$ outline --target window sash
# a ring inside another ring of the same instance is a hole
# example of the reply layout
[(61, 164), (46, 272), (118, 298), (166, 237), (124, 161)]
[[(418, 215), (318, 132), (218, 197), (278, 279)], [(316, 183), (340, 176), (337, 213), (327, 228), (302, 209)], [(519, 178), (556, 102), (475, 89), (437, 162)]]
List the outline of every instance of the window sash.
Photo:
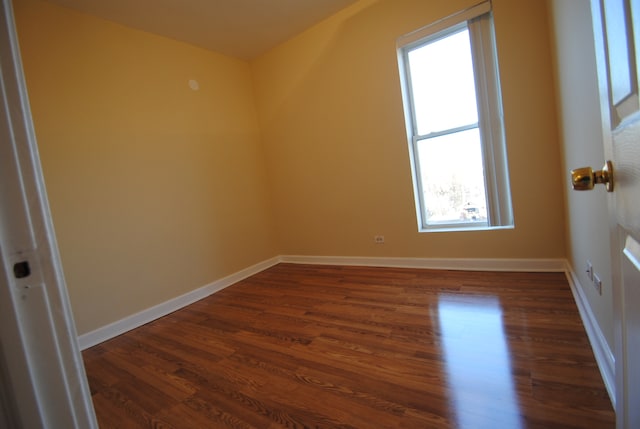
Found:
[[(472, 228), (485, 228), (489, 226), (488, 217), (488, 212), (486, 221), (473, 220), (464, 222), (459, 221), (453, 222), (433, 222), (429, 223), (427, 220), (429, 216), (427, 212), (429, 207), (425, 199), (424, 185), (422, 179), (422, 165), (418, 161), (415, 166), (417, 175), (415, 180), (418, 188), (417, 196), (419, 201), (422, 224), (424, 229), (459, 229), (463, 225), (465, 229)], [(474, 129), (479, 129), (479, 124), (476, 123), (419, 136), (417, 135), (413, 137), (413, 146), (412, 148), (416, 158), (419, 158), (419, 147), (420, 143), (429, 140), (444, 136), (451, 135)], [(486, 170), (485, 166), (484, 157), (482, 158), (483, 170)], [(485, 184), (485, 192), (486, 190), (486, 182)]]
[[(416, 210), (421, 230), (460, 229), (512, 226), (513, 222), (508, 175), (506, 149), (504, 142), (503, 119), (497, 60), (495, 53), (495, 43), (489, 2), (482, 2), (477, 5), (400, 38), (398, 42), (399, 62), (402, 77), (401, 81), (405, 102), (405, 115), (407, 119), (407, 130), (411, 143), (410, 158), (417, 204)], [(469, 30), (476, 88), (476, 98), (478, 105), (478, 124), (470, 124), (425, 135), (418, 135), (414, 96), (409, 66), (409, 52), (420, 47), (456, 33), (465, 27)], [(486, 196), (487, 222), (460, 222), (434, 225), (427, 222), (427, 207), (424, 196), (420, 163), (418, 153), (418, 143), (426, 138), (430, 138), (472, 128), (479, 127), (482, 152)]]

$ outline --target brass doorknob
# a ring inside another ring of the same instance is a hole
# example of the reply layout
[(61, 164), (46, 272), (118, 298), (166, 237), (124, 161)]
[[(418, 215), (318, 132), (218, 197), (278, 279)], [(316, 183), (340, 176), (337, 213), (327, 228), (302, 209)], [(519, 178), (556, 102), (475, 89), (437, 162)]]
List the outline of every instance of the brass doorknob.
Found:
[(595, 171), (590, 167), (583, 167), (571, 171), (571, 176), (572, 186), (574, 190), (592, 190), (596, 184), (600, 183), (605, 185), (607, 192), (613, 192), (614, 187), (613, 170), (613, 166), (611, 161), (607, 161), (601, 170)]

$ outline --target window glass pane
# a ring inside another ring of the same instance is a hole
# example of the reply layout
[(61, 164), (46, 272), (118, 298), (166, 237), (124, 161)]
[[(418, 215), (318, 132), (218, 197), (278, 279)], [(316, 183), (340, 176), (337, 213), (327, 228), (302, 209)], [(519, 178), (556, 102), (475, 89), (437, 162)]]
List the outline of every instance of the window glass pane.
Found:
[(609, 71), (610, 75), (610, 80), (613, 103), (617, 104), (633, 93), (633, 82), (634, 78), (632, 75), (633, 61), (630, 57), (627, 32), (625, 4), (624, 0), (609, 0), (604, 2), (607, 40), (607, 45), (610, 64), (616, 64), (616, 67), (611, 67)]
[(431, 225), (470, 222), (487, 223), (485, 184), (479, 130), (477, 128), (419, 141), (417, 146), (421, 175), (421, 183), (424, 201), (426, 223)]
[[(468, 17), (473, 18), (465, 22), (457, 15), (430, 24), (399, 39), (399, 56), (405, 113), (411, 156), (418, 223), (420, 232), (513, 227), (513, 216), (510, 199), (499, 81), (491, 12)], [(491, 6), (488, 1), (477, 6), (485, 9)]]
[(418, 135), (425, 135), (431, 133), (477, 123), (478, 119), (475, 85), (468, 29), (461, 31), (410, 51), (408, 55)]

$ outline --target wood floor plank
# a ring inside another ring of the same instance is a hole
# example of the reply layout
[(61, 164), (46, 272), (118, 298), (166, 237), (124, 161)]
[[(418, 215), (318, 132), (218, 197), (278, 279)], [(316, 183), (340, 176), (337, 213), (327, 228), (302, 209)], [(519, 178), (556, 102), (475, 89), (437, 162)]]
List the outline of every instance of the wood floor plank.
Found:
[(615, 417), (570, 290), (563, 273), (497, 273), (415, 269), (279, 264), (172, 314), (84, 351), (85, 364), (98, 420), (102, 428), (398, 428), (613, 429)]

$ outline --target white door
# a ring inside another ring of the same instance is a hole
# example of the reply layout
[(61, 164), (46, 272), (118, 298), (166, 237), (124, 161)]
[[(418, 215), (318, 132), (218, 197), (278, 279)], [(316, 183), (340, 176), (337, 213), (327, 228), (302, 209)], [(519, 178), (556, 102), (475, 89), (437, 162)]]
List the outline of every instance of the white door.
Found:
[(640, 428), (640, 102), (638, 88), (640, 49), (640, 0), (591, 0), (604, 135), (605, 155), (613, 164), (613, 188), (609, 198), (613, 280), (615, 357), (616, 373), (616, 412), (618, 429)]
[(1, 0), (0, 21), (0, 264), (2, 268), (0, 279), (0, 427), (20, 429), (57, 428), (97, 428), (97, 426), (62, 273), (45, 192), (22, 71), (10, 0)]

